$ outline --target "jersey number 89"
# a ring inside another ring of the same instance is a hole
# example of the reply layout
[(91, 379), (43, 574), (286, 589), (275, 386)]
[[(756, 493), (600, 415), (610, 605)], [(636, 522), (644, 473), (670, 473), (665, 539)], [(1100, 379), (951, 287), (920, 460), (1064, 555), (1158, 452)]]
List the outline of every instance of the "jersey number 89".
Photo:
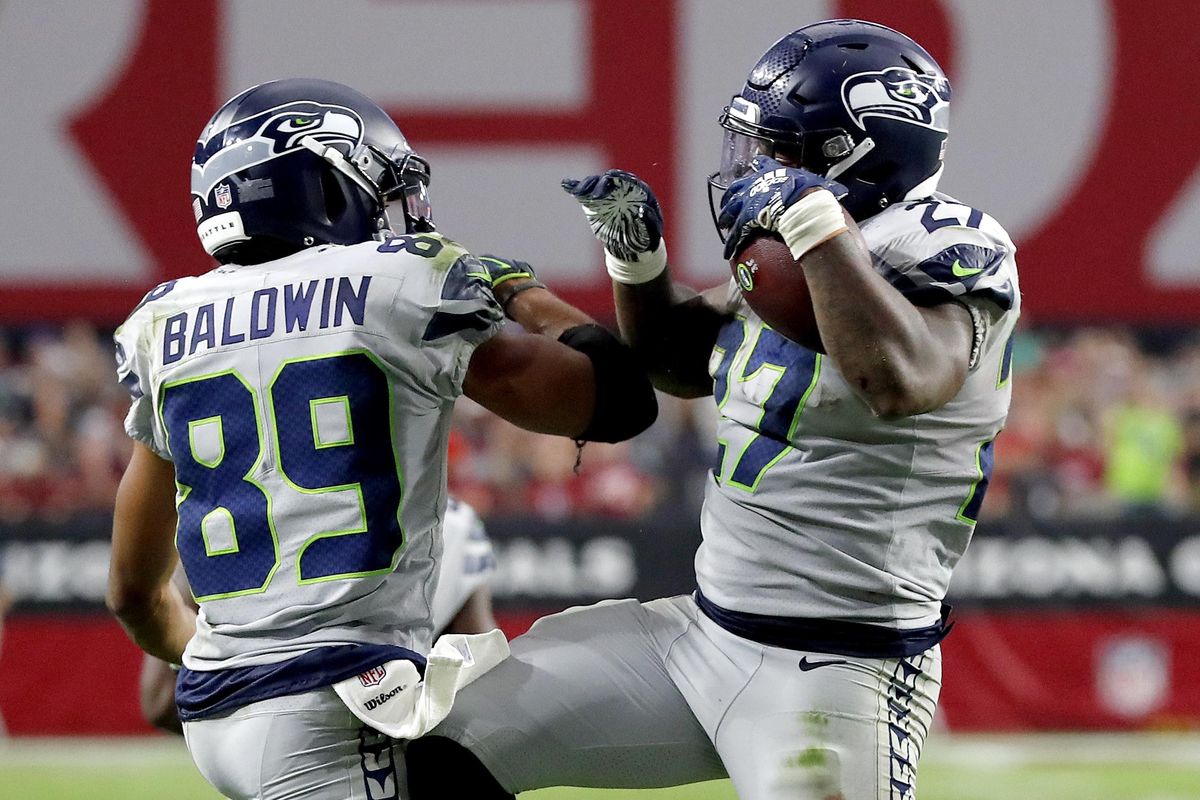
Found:
[[(284, 361), (268, 385), (269, 431), (281, 476), (293, 490), (309, 495), (354, 491), (360, 512), (361, 524), (344, 529), (314, 532), (300, 547), (295, 574), (301, 584), (389, 572), (404, 539), (399, 520), (403, 480), (392, 444), (392, 403), (388, 377), (373, 355), (363, 349)], [(264, 592), (280, 565), (280, 549), (272, 513), (272, 498), (254, 478), (267, 452), (258, 393), (238, 372), (228, 371), (168, 383), (162, 389), (160, 412), (174, 459), (179, 490), (177, 548), (198, 601)]]

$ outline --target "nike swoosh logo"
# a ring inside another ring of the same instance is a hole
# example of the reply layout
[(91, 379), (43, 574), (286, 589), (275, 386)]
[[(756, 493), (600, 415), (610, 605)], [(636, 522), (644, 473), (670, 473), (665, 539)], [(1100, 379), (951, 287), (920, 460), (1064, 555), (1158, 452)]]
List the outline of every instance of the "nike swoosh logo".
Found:
[(956, 259), (951, 267), (952, 274), (957, 277), (969, 277), (981, 273), (984, 268), (963, 268), (960, 263), (959, 259)]
[(801, 671), (807, 672), (822, 667), (849, 663), (845, 660), (808, 661), (807, 657), (802, 657), (798, 665)]

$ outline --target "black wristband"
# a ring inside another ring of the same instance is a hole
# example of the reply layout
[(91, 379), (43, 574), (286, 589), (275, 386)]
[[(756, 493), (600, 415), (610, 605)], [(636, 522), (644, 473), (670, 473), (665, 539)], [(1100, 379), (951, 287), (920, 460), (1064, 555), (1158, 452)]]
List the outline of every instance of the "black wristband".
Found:
[(560, 342), (583, 353), (591, 360), (594, 369), (596, 390), (593, 414), (588, 426), (577, 438), (584, 441), (617, 442), (631, 438), (649, 427), (657, 417), (657, 402), (651, 382), (639, 365), (633, 351), (621, 342), (610, 332), (599, 325), (589, 324), (570, 328), (559, 337)]

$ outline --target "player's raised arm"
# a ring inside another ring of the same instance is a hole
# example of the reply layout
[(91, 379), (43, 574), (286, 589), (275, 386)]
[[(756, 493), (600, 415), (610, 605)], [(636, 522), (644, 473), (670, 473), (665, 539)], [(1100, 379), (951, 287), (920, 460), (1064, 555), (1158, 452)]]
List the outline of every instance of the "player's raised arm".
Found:
[(727, 316), (724, 285), (703, 294), (673, 282), (668, 271), (662, 212), (650, 186), (633, 174), (611, 169), (602, 175), (563, 181), (563, 188), (580, 202), (596, 237), (604, 245), (606, 266), (613, 280), (617, 317), (622, 336), (638, 354), (656, 387), (675, 396), (696, 397), (712, 394), (712, 380), (708, 372), (708, 361), (721, 324)]
[(917, 307), (878, 273), (850, 214), (840, 206), (834, 192), (844, 189), (811, 172), (760, 155), (751, 163), (756, 172), (731, 184), (723, 197), (718, 226), (728, 231), (725, 258), (732, 258), (746, 239), (763, 231), (777, 232), (803, 268), (822, 342), (843, 375), (880, 417), (900, 417), (922, 413), (942, 406), (956, 395), (964, 382), (975, 346), (975, 325), (967, 307), (951, 301), (929, 307)]
[(171, 663), (180, 663), (185, 646), (194, 634), (196, 615), (170, 580), (177, 558), (174, 541), (176, 523), (174, 466), (139, 442), (135, 442), (133, 454), (118, 489), (114, 513), (112, 548), (106, 603), (138, 646), (151, 655)]
[(484, 256), (479, 259), (505, 313), (523, 327), (527, 333), (501, 332), (479, 346), (473, 353), (462, 390), (469, 397), (510, 422), (532, 431), (569, 436), (580, 440), (614, 442), (628, 439), (647, 428), (658, 415), (652, 386), (631, 350), (587, 315), (553, 295), (536, 278), (527, 263)]

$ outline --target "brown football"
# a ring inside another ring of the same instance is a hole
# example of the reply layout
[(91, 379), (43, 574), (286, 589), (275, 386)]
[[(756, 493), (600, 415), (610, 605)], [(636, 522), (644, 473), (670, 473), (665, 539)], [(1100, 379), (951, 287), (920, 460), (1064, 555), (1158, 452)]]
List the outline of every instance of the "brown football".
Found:
[(730, 262), (731, 271), (749, 306), (771, 327), (788, 338), (810, 349), (825, 353), (823, 347), (803, 269), (780, 237), (772, 233), (761, 233), (750, 240)]

